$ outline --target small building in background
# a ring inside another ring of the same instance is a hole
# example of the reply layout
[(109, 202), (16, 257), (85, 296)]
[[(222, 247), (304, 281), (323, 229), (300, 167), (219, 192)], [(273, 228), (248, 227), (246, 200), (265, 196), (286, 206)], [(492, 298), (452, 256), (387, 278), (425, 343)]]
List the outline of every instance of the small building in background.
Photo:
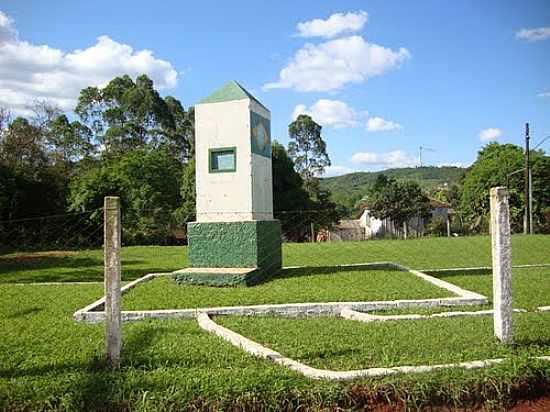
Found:
[(365, 234), (365, 230), (361, 225), (359, 220), (341, 220), (338, 224), (333, 226), (328, 232), (328, 236), (324, 237), (329, 241), (358, 241), (366, 239)]
[[(323, 231), (323, 236), (317, 241), (356, 241), (387, 237), (403, 237), (403, 227), (394, 223), (391, 219), (379, 219), (373, 216), (366, 205), (363, 209), (358, 219), (346, 220), (341, 220), (339, 224), (335, 225), (329, 230)], [(424, 235), (428, 224), (436, 219), (440, 219), (445, 223), (447, 236), (450, 236), (450, 218), (452, 210), (449, 204), (434, 199), (430, 199), (430, 204), (431, 208), (429, 217), (416, 216), (410, 219), (407, 226), (407, 237), (419, 237)]]

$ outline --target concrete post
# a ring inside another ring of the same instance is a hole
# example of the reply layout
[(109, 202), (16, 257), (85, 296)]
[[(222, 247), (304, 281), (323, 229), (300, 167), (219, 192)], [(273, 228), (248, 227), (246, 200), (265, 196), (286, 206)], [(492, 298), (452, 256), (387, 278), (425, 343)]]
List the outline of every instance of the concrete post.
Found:
[(121, 261), (120, 257), (121, 243), (121, 222), (120, 201), (120, 197), (104, 197), (104, 261), (105, 301), (106, 341), (107, 360), (112, 367), (118, 367), (120, 363), (120, 355), (122, 343), (121, 332)]
[(450, 217), (448, 213), (447, 214), (446, 219), (446, 223), (447, 237), (451, 237), (451, 230)]
[(509, 344), (513, 342), (512, 323), (512, 316), (513, 312), (512, 301), (512, 279), (511, 256), (511, 237), (509, 219), (508, 192), (505, 187), (495, 187), (490, 190), (491, 223), (492, 241), (493, 294), (494, 318), (494, 331), (495, 335), (502, 343)]

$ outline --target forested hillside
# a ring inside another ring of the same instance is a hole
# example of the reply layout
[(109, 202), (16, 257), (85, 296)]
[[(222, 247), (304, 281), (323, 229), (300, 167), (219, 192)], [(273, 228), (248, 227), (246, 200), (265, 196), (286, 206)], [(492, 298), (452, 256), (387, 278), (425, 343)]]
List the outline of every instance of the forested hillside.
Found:
[(321, 188), (331, 191), (333, 200), (350, 208), (365, 195), (370, 185), (372, 185), (378, 176), (382, 174), (398, 180), (412, 180), (418, 182), (423, 189), (430, 191), (445, 183), (450, 184), (458, 182), (465, 172), (466, 168), (454, 167), (420, 167), (416, 168), (405, 168), (389, 169), (377, 172), (357, 172), (335, 177), (325, 178), (321, 179)]

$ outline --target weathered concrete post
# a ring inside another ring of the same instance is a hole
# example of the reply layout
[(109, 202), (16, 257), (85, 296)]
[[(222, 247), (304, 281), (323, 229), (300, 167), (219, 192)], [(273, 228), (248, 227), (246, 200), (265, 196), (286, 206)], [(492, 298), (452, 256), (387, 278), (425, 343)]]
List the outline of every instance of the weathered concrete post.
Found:
[(122, 343), (121, 332), (121, 261), (120, 257), (121, 243), (121, 222), (120, 201), (120, 197), (104, 197), (104, 263), (105, 301), (106, 341), (107, 360), (112, 367), (118, 367), (120, 363), (120, 355)]
[(511, 236), (509, 218), (508, 192), (505, 187), (495, 187), (490, 190), (491, 223), (492, 241), (493, 294), (494, 318), (494, 332), (496, 337), (503, 343), (509, 344), (513, 342), (512, 319), (513, 310), (512, 303), (512, 279), (511, 256)]

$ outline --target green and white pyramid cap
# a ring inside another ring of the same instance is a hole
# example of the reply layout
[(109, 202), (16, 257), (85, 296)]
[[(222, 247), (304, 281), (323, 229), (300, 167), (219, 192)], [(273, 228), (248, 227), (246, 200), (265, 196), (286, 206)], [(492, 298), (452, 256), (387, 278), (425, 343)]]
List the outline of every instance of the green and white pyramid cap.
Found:
[(215, 103), (224, 102), (247, 99), (252, 100), (258, 104), (263, 108), (268, 111), (269, 111), (265, 106), (241, 85), (237, 81), (233, 80), (230, 81), (220, 88), (216, 90), (208, 96), (200, 101), (199, 104)]

